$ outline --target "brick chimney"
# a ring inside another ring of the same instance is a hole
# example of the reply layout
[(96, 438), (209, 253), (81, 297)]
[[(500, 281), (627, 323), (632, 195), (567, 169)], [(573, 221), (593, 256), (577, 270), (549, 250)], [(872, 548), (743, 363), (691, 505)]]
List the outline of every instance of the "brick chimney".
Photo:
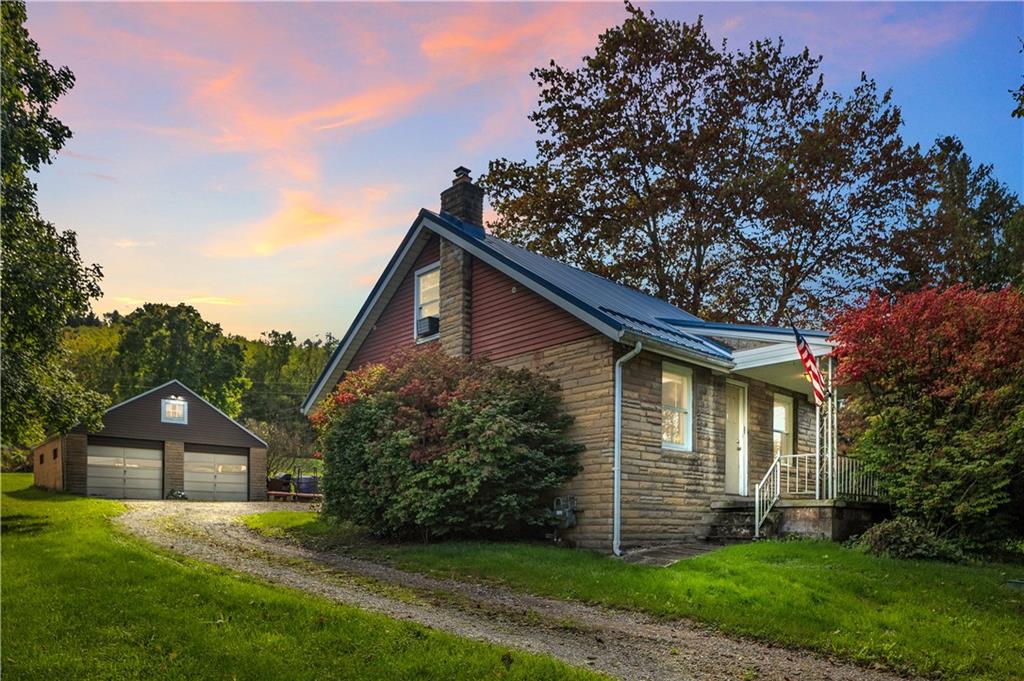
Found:
[(454, 170), (455, 176), (451, 186), (441, 193), (441, 212), (449, 214), (461, 220), (483, 228), (483, 208), (484, 192), (482, 188), (472, 182), (469, 169), (464, 166), (460, 166)]
[[(472, 256), (462, 248), (446, 238), (442, 238), (440, 246), (440, 341), (442, 349), (448, 354), (456, 356), (469, 356), (471, 352), (471, 332)], [(455, 169), (455, 178), (451, 185), (441, 193), (441, 211), (475, 226), (473, 230), (462, 229), (478, 237), (483, 238), (483, 190), (471, 181), (469, 169), (461, 166)]]

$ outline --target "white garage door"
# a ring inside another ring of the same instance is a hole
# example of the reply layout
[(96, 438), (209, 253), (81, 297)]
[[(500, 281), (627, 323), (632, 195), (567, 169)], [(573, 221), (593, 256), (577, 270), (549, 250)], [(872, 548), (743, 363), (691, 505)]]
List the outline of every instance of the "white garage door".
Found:
[(89, 445), (87, 463), (87, 495), (123, 499), (160, 499), (162, 488), (162, 451), (157, 449), (147, 449), (97, 445)]
[(248, 457), (244, 455), (224, 454), (197, 452), (184, 452), (184, 491), (189, 499), (202, 500), (246, 501), (248, 497)]

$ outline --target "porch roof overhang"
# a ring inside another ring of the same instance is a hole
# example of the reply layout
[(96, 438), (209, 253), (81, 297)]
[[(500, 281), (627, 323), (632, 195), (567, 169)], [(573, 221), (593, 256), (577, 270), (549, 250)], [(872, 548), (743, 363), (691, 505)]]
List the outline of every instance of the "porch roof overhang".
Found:
[[(756, 348), (733, 352), (734, 364), (733, 373), (745, 376), (812, 397), (812, 389), (794, 342), (784, 342)], [(833, 345), (818, 338), (807, 338), (808, 344), (813, 354), (820, 361), (831, 354)], [(821, 364), (822, 371), (825, 372), (825, 365)]]
[[(708, 322), (701, 320), (690, 320), (664, 319), (665, 323), (697, 335), (768, 342), (776, 342), (784, 338), (793, 340), (793, 333), (792, 328), (718, 322)], [(814, 329), (799, 329), (800, 333), (809, 343), (830, 344), (828, 340), (829, 335), (826, 331)]]

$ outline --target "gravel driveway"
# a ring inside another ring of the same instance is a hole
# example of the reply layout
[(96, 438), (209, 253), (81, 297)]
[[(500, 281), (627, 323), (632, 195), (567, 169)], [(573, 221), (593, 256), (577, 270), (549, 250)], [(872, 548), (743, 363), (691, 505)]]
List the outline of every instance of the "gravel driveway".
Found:
[(129, 503), (129, 512), (118, 517), (117, 522), (137, 536), (191, 558), (213, 563), (269, 581), (398, 619), (406, 619), (463, 637), (550, 655), (570, 664), (584, 666), (624, 679), (683, 679), (876, 680), (900, 678), (892, 674), (836, 661), (812, 654), (731, 638), (686, 621), (663, 622), (644, 615), (525, 595), (500, 588), (425, 577), (367, 561), (313, 551), (256, 534), (238, 520), (243, 515), (274, 510), (306, 510), (307, 505), (275, 503), (216, 503), (157, 501)]

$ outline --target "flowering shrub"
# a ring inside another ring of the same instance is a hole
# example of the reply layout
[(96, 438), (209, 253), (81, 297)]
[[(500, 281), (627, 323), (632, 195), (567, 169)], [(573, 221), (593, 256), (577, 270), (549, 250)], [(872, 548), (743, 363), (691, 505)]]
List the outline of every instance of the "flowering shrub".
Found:
[(451, 357), (434, 348), (401, 352), (382, 365), (370, 365), (348, 372), (333, 394), (322, 402), (313, 416), (324, 461), (324, 512), (365, 526), (378, 536), (396, 539), (520, 534), (528, 526), (541, 526), (551, 519), (543, 499), (545, 494), (578, 473), (577, 457), (582, 448), (566, 436), (572, 419), (563, 413), (557, 383), (524, 370), (512, 370), (483, 362)]
[(924, 290), (891, 300), (873, 296), (861, 307), (847, 311), (837, 318), (833, 334), (838, 343), (839, 381), (851, 393), (847, 402), (860, 426), (852, 445), (854, 453), (879, 475), (880, 486), (899, 514), (915, 519), (937, 536), (955, 539), (964, 547), (975, 548), (1004, 539), (1010, 532), (1020, 534), (1024, 500), (1024, 295), (1012, 288), (990, 293), (957, 286), (947, 290)]

